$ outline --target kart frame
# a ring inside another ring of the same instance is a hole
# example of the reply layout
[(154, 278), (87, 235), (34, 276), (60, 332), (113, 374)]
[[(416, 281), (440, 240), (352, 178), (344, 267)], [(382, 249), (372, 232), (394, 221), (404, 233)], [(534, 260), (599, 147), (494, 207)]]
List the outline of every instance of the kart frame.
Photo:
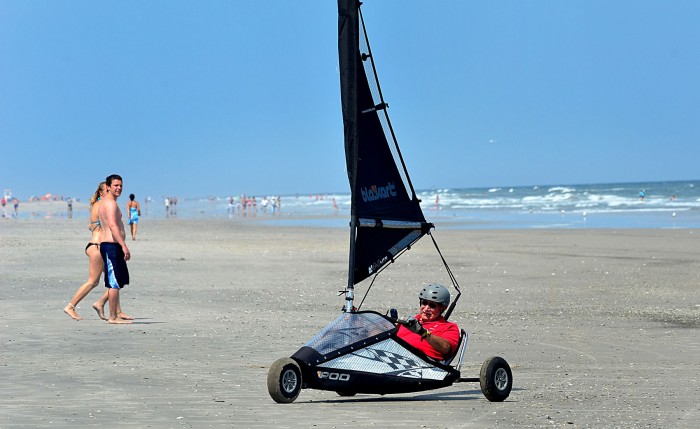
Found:
[[(464, 382), (479, 382), (483, 394), (491, 402), (502, 402), (510, 395), (513, 380), (511, 368), (503, 357), (493, 356), (485, 360), (478, 377), (462, 377), (460, 371), (469, 337), (462, 329), (458, 347), (449, 359), (442, 361), (434, 360), (397, 337), (398, 328), (397, 319), (372, 311), (360, 311), (353, 313), (344, 313), (290, 357), (277, 359), (270, 367), (267, 378), (268, 392), (274, 401), (280, 403), (292, 403), (303, 389), (313, 389), (337, 392), (341, 396), (353, 396), (358, 393), (379, 395), (417, 392), (441, 388)], [(456, 357), (457, 363), (451, 365)]]

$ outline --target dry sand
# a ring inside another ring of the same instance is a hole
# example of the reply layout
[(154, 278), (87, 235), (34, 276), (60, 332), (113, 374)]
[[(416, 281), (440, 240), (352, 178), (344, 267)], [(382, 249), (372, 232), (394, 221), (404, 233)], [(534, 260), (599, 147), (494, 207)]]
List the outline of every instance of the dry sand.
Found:
[[(453, 319), (471, 334), (463, 376), (477, 376), (482, 361), (491, 355), (503, 355), (513, 367), (515, 387), (506, 403), (489, 403), (480, 393), (478, 384), (459, 384), (440, 390), (408, 395), (339, 397), (335, 393), (303, 390), (294, 404), (278, 405), (268, 396), (265, 379), (270, 362), (293, 353), (338, 314), (343, 301), (336, 294), (345, 284), (348, 238), (346, 230), (272, 227), (240, 219), (228, 221), (141, 220), (138, 242), (129, 242), (133, 257), (129, 265), (133, 282), (122, 292), (123, 308), (138, 318), (132, 326), (112, 326), (99, 320), (90, 306), (104, 289), (100, 286), (77, 307), (84, 320), (75, 322), (61, 310), (87, 276), (87, 259), (83, 252), (88, 236), (83, 219), (26, 220), (2, 219), (0, 223), (0, 301), (3, 317), (0, 333), (0, 428), (132, 427), (136, 428), (285, 427), (475, 427), (593, 427), (698, 427), (700, 416), (700, 230), (606, 230), (438, 231), (434, 233), (462, 288), (463, 295)], [(428, 282), (449, 282), (429, 239), (424, 239), (380, 276), (363, 308), (384, 311), (393, 306), (404, 314), (416, 311), (418, 286)]]

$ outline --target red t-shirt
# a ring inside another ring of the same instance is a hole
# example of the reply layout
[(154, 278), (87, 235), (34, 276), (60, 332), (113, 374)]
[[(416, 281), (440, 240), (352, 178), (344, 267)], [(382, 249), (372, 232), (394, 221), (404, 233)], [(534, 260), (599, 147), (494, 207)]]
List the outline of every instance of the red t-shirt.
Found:
[[(457, 324), (445, 320), (441, 315), (439, 318), (432, 322), (425, 323), (421, 323), (424, 328), (430, 331), (432, 335), (438, 336), (449, 341), (451, 348), (451, 353), (454, 353), (459, 342), (460, 332)], [(448, 356), (444, 356), (432, 347), (427, 340), (423, 340), (421, 336), (409, 330), (400, 324), (397, 336), (412, 346), (420, 350), (430, 357), (440, 360), (444, 359)], [(414, 317), (420, 321), (420, 313)]]

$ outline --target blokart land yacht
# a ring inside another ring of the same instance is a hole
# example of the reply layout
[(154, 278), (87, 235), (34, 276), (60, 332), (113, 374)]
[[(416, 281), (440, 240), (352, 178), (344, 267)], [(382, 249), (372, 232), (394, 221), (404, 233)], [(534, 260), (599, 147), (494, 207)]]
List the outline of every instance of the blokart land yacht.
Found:
[(463, 377), (460, 370), (468, 340), (466, 332), (462, 329), (459, 345), (449, 358), (441, 361), (432, 359), (397, 336), (399, 321), (395, 309), (383, 314), (373, 311), (362, 311), (354, 306), (354, 286), (367, 278), (373, 277), (365, 295), (369, 292), (379, 273), (425, 235), (430, 235), (457, 294), (444, 315), (448, 319), (461, 294), (456, 280), (441, 253), (431, 232), (434, 225), (426, 222), (389, 120), (388, 106), (382, 95), (358, 0), (338, 0), (339, 50), (339, 66), (347, 168), (351, 191), (350, 241), (348, 283), (342, 294), (345, 300), (342, 313), (313, 338), (290, 357), (280, 358), (269, 369), (267, 380), (268, 391), (273, 400), (279, 403), (292, 403), (303, 389), (317, 389), (337, 392), (341, 396), (360, 394), (393, 394), (426, 391), (465, 382), (479, 382), (484, 396), (491, 401), (503, 401), (509, 396), (513, 383), (512, 370), (504, 358), (495, 356), (485, 360), (478, 377)]

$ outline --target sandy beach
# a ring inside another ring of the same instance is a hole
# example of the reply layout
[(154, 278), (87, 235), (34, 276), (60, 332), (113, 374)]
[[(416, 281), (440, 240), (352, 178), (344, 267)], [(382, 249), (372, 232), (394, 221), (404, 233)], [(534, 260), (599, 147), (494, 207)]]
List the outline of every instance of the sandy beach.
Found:
[[(697, 428), (700, 411), (700, 230), (442, 230), (433, 233), (463, 290), (461, 301), (452, 319), (471, 334), (463, 376), (477, 376), (482, 362), (490, 355), (503, 355), (513, 367), (514, 391), (505, 403), (489, 403), (475, 384), (458, 384), (441, 390), (405, 395), (339, 397), (333, 392), (303, 390), (295, 403), (280, 405), (270, 399), (265, 382), (269, 365), (278, 358), (289, 356), (338, 315), (343, 302), (337, 295), (346, 282), (348, 234), (344, 229), (279, 227), (248, 220), (141, 220), (138, 242), (129, 241), (131, 282), (122, 292), (123, 309), (137, 318), (133, 325), (114, 326), (100, 320), (90, 306), (104, 290), (100, 285), (77, 308), (84, 321), (72, 320), (61, 310), (87, 277), (87, 257), (82, 253), (88, 238), (85, 219), (0, 219), (0, 301), (4, 315), (0, 331), (0, 428), (72, 428), (79, 427), (188, 428), (251, 427), (304, 428), (378, 427), (470, 428), (513, 427), (602, 428), (614, 427)], [(380, 276), (362, 308), (384, 312), (393, 307), (403, 314), (416, 312), (418, 288), (425, 283), (450, 283), (429, 239), (424, 239)], [(367, 285), (360, 284), (357, 293), (361, 299)]]

